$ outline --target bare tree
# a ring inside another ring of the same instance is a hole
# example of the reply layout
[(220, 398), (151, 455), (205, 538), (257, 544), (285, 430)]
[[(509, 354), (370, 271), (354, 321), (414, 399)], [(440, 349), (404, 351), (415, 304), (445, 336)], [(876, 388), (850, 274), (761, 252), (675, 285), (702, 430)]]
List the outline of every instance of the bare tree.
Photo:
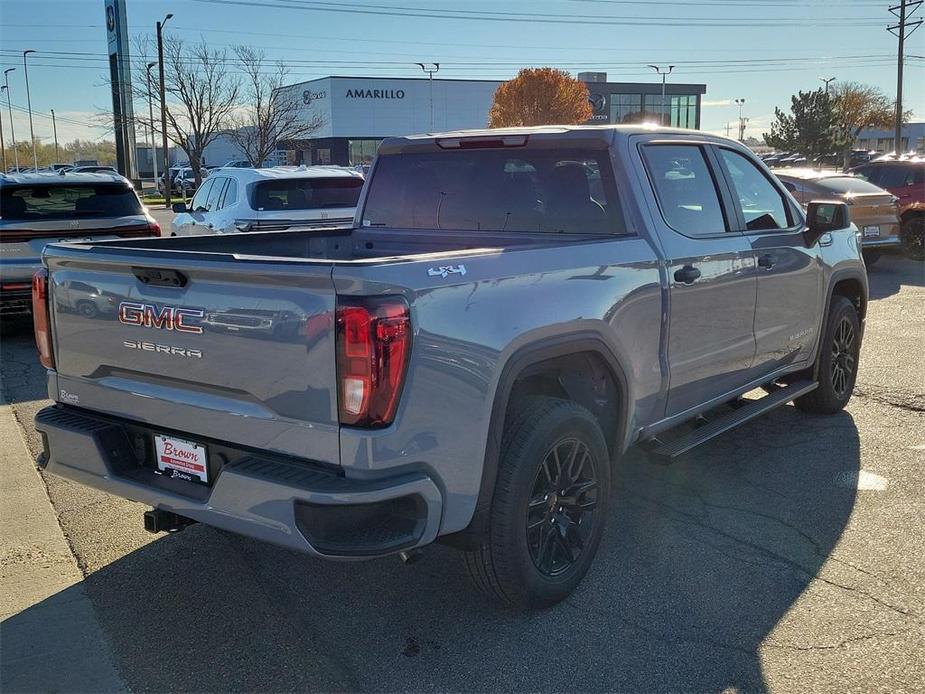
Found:
[(855, 82), (836, 83), (834, 91), (835, 126), (843, 156), (843, 163), (847, 168), (851, 149), (859, 133), (866, 127), (885, 128), (891, 127), (894, 115), (894, 102), (877, 87)]
[(225, 134), (242, 150), (252, 166), (259, 167), (274, 153), (277, 141), (303, 138), (315, 132), (325, 124), (323, 117), (317, 114), (302, 117), (302, 104), (295, 90), (283, 88), (289, 72), (282, 62), (268, 63), (264, 52), (250, 47), (241, 45), (234, 48), (239, 70), (244, 74), (243, 103), (229, 118), (229, 128)]
[(169, 37), (164, 44), (168, 135), (187, 155), (195, 176), (197, 188), (201, 182), (201, 167), (205, 148), (227, 129), (238, 99), (241, 81), (231, 72), (231, 65), (225, 50), (212, 50), (203, 42), (189, 46), (179, 38)]

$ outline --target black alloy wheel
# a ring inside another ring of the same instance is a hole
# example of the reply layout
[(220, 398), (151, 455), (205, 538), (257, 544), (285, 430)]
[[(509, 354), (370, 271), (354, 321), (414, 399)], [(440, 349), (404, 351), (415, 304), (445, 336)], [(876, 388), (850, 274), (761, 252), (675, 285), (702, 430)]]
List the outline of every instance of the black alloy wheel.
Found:
[(854, 326), (848, 318), (842, 317), (836, 327), (833, 342), (832, 340), (831, 377), (832, 389), (838, 398), (844, 398), (853, 384), (853, 377), (857, 362), (855, 344), (856, 337)]
[(546, 576), (557, 576), (569, 570), (584, 550), (594, 525), (598, 485), (593, 458), (588, 446), (576, 438), (564, 438), (554, 444), (546, 454), (534, 481), (526, 515), (527, 540), (531, 557), (537, 569)]

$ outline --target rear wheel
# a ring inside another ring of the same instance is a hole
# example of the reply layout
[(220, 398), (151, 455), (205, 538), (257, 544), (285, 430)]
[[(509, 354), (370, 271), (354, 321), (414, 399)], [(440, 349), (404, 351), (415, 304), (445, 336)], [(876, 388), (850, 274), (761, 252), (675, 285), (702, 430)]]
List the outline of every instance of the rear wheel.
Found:
[(851, 397), (856, 379), (861, 337), (859, 316), (853, 302), (842, 296), (833, 296), (826, 326), (817, 360), (817, 370), (818, 388), (795, 400), (795, 405), (803, 411), (822, 414), (833, 414), (843, 409)]
[(497, 481), (492, 503), (488, 536), (477, 550), (466, 552), (466, 565), (475, 584), (492, 598), (518, 607), (535, 608), (550, 606), (569, 595), (585, 575), (597, 551), (607, 513), (610, 489), (610, 459), (602, 431), (591, 413), (575, 403), (548, 397), (531, 397), (518, 409), (504, 435)]
[(910, 217), (903, 221), (900, 232), (901, 245), (904, 253), (908, 258), (921, 261), (925, 259), (925, 216)]

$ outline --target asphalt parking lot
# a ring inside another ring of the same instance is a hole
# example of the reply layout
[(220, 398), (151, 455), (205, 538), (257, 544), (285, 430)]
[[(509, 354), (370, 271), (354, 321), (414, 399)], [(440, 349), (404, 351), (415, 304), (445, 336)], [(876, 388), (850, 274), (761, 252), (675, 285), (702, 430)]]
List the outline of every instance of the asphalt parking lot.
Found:
[[(142, 507), (53, 477), (44, 478), (48, 496), (84, 580), (65, 591), (85, 591), (122, 687), (134, 691), (735, 691), (920, 692), (925, 690), (925, 276), (922, 265), (888, 256), (870, 270), (871, 298), (857, 390), (845, 413), (832, 417), (806, 416), (788, 405), (662, 468), (633, 452), (619, 465), (616, 500), (598, 559), (585, 581), (568, 601), (548, 611), (528, 614), (496, 609), (469, 586), (459, 557), (447, 547), (433, 546), (411, 567), (393, 558), (349, 565), (323, 562), (198, 525), (177, 534), (153, 536), (142, 531)], [(41, 445), (31, 423), (35, 412), (47, 404), (43, 374), (34, 352), (29, 324), (2, 325), (2, 389), (33, 457)], [(38, 603), (6, 619), (5, 631), (42, 606)]]

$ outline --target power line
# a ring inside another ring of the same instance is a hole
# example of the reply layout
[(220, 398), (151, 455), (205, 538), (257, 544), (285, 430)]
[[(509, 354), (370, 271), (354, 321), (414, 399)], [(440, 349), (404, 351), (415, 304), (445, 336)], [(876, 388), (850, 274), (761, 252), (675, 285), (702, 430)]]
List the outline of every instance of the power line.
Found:
[(295, 9), (306, 11), (361, 15), (386, 16), (453, 20), (585, 25), (666, 26), (731, 27), (749, 26), (759, 22), (764, 26), (794, 26), (798, 27), (817, 26), (877, 26), (882, 23), (875, 19), (831, 17), (809, 18), (780, 18), (714, 19), (698, 17), (651, 17), (604, 15), (587, 15), (536, 13), (524, 13), (489, 11), (427, 9), (398, 6), (378, 5), (327, 4), (305, 0), (279, 0), (259, 3), (251, 0), (192, 0), (202, 3), (251, 7), (252, 8)]

